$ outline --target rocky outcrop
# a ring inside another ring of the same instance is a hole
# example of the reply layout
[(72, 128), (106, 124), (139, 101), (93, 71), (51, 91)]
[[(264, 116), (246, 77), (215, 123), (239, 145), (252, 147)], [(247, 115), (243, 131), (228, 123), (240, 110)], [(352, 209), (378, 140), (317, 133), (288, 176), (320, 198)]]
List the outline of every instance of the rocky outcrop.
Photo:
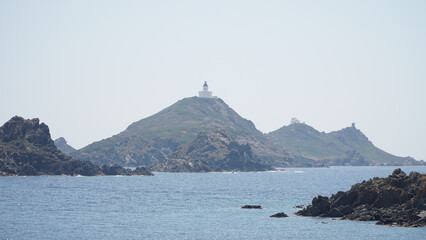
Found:
[(244, 209), (261, 209), (263, 208), (259, 205), (245, 205), (240, 208)]
[(272, 218), (281, 218), (288, 217), (288, 215), (283, 212), (279, 212), (281, 213), (277, 213), (270, 216)]
[(61, 137), (54, 140), (54, 142), (55, 146), (61, 151), (66, 154), (72, 153), (73, 152), (77, 150), (73, 148), (73, 147), (69, 145), (65, 139), (66, 138)]
[(153, 168), (157, 171), (176, 172), (211, 172), (234, 171), (261, 171), (273, 169), (270, 166), (264, 163), (253, 154), (251, 148), (248, 144), (240, 145), (224, 132), (220, 131), (208, 131), (199, 133), (193, 141), (178, 148), (178, 150), (169, 155), (165, 161), (165, 162)]
[[(104, 175), (101, 168), (87, 161), (80, 161), (74, 160), (57, 149), (50, 135), (49, 129), (47, 125), (39, 122), (39, 119), (26, 120), (21, 117), (15, 116), (0, 128), (0, 176), (19, 176), (52, 175), (81, 175), (85, 176)], [(116, 167), (115, 172), (127, 171), (120, 167)], [(139, 169), (135, 174), (140, 173), (146, 173)]]
[(426, 226), (426, 174), (422, 174), (415, 172), (410, 173), (408, 176), (398, 168), (391, 175), (386, 178), (375, 178), (353, 185), (349, 191), (345, 192), (338, 192), (330, 197), (319, 196), (314, 198), (311, 205), (296, 213), (297, 215), (306, 216), (333, 217), (340, 217), (343, 219), (362, 221), (378, 221), (377, 224), (408, 227), (421, 227)]

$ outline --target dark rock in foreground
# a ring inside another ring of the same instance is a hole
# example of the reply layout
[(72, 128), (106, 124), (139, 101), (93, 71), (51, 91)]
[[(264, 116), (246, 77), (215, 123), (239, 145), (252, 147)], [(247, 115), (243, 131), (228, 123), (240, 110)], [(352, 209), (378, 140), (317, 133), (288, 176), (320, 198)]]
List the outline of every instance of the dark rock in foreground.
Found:
[(283, 212), (279, 212), (281, 213), (277, 213), (270, 216), (270, 217), (279, 218), (288, 217), (288, 215), (287, 215)]
[(296, 213), (297, 215), (306, 216), (333, 217), (340, 217), (343, 219), (362, 221), (378, 221), (377, 224), (382, 225), (386, 225), (408, 227), (421, 227), (426, 226), (426, 174), (421, 174), (413, 171), (408, 177), (399, 167), (391, 175), (386, 178), (375, 178), (353, 185), (349, 191), (336, 193), (329, 198), (321, 196), (316, 197), (312, 200), (312, 204)]
[(233, 140), (229, 135), (222, 131), (206, 131), (197, 135), (196, 139), (178, 148), (178, 150), (169, 155), (163, 163), (155, 167), (154, 170), (168, 172), (212, 172), (235, 171), (258, 171), (271, 170), (272, 168), (253, 154), (251, 147), (247, 144), (242, 145)]
[(261, 209), (263, 208), (259, 205), (245, 205), (240, 208), (247, 209)]
[[(49, 175), (78, 175), (87, 176), (104, 175), (101, 168), (89, 162), (75, 160), (58, 150), (51, 138), (48, 126), (43, 123), (39, 124), (39, 119), (26, 120), (21, 117), (15, 116), (0, 128), (0, 176), (26, 176)], [(122, 175), (153, 175), (144, 168), (136, 169), (133, 171), (117, 166), (113, 168), (104, 167), (111, 170), (107, 174)]]

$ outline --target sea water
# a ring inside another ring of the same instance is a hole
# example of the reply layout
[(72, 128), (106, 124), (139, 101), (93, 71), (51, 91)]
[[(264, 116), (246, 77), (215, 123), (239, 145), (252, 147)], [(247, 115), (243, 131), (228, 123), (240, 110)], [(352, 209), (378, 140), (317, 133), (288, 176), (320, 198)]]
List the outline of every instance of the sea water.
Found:
[[(114, 176), (92, 177), (49, 176), (33, 177), (0, 177), (0, 239), (387, 239), (426, 239), (426, 228), (401, 228), (374, 225), (374, 222), (361, 222), (323, 218), (295, 216), (296, 205), (308, 205), (316, 195), (329, 196), (335, 192), (349, 190), (351, 185), (376, 176), (383, 177), (390, 175), (396, 167), (332, 167), (328, 168), (291, 168), (276, 172), (220, 173), (155, 173), (154, 177), (140, 176), (135, 177)], [(401, 167), (407, 174), (412, 171), (426, 173), (426, 167)], [(240, 209), (245, 204), (261, 205), (264, 209)], [(289, 218), (270, 218), (269, 216), (279, 212), (285, 212)]]

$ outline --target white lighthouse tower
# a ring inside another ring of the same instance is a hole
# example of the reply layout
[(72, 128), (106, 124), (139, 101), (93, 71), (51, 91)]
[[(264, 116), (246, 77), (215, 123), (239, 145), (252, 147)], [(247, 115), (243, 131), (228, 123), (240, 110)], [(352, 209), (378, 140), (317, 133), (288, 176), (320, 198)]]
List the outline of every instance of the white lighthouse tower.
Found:
[(208, 86), (207, 81), (205, 81), (203, 87), (203, 91), (199, 91), (199, 97), (202, 98), (213, 98), (212, 93), (211, 91), (208, 91)]

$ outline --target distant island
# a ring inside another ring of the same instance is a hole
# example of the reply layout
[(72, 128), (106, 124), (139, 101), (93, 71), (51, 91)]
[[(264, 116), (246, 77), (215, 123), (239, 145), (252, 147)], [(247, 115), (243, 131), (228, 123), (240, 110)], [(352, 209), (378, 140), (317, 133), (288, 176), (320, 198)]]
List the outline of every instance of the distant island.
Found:
[[(151, 116), (133, 123), (123, 131), (111, 137), (91, 144), (69, 154), (75, 159), (87, 161), (100, 165), (105, 164), (118, 164), (124, 166), (135, 166), (144, 165), (151, 169), (166, 169), (164, 163), (171, 164), (171, 159), (175, 159), (174, 152), (193, 141), (201, 132), (222, 132), (233, 139), (237, 144), (250, 146), (254, 156), (260, 159), (269, 166), (278, 167), (305, 167), (344, 166), (393, 165), (425, 165), (424, 161), (417, 161), (410, 157), (399, 157), (386, 152), (378, 148), (353, 124), (351, 126), (338, 131), (328, 133), (320, 132), (310, 126), (295, 119), (290, 124), (268, 134), (262, 134), (251, 121), (243, 118), (221, 99), (211, 95), (206, 82), (198, 97), (185, 98)], [(182, 150), (179, 155), (180, 162), (188, 160), (185, 164), (180, 164), (183, 172), (196, 169), (184, 167), (192, 161), (190, 155), (184, 156)], [(175, 165), (174, 171), (178, 171)]]
[(39, 119), (26, 120), (19, 116), (15, 116), (3, 125), (0, 129), (0, 176), (26, 176), (49, 175), (80, 175), (85, 176), (108, 175), (153, 175), (148, 169), (141, 167), (132, 170), (116, 165), (105, 165), (101, 167), (95, 165), (87, 161), (74, 160), (57, 149), (53, 141), (50, 136), (50, 132), (47, 125), (39, 122)]

